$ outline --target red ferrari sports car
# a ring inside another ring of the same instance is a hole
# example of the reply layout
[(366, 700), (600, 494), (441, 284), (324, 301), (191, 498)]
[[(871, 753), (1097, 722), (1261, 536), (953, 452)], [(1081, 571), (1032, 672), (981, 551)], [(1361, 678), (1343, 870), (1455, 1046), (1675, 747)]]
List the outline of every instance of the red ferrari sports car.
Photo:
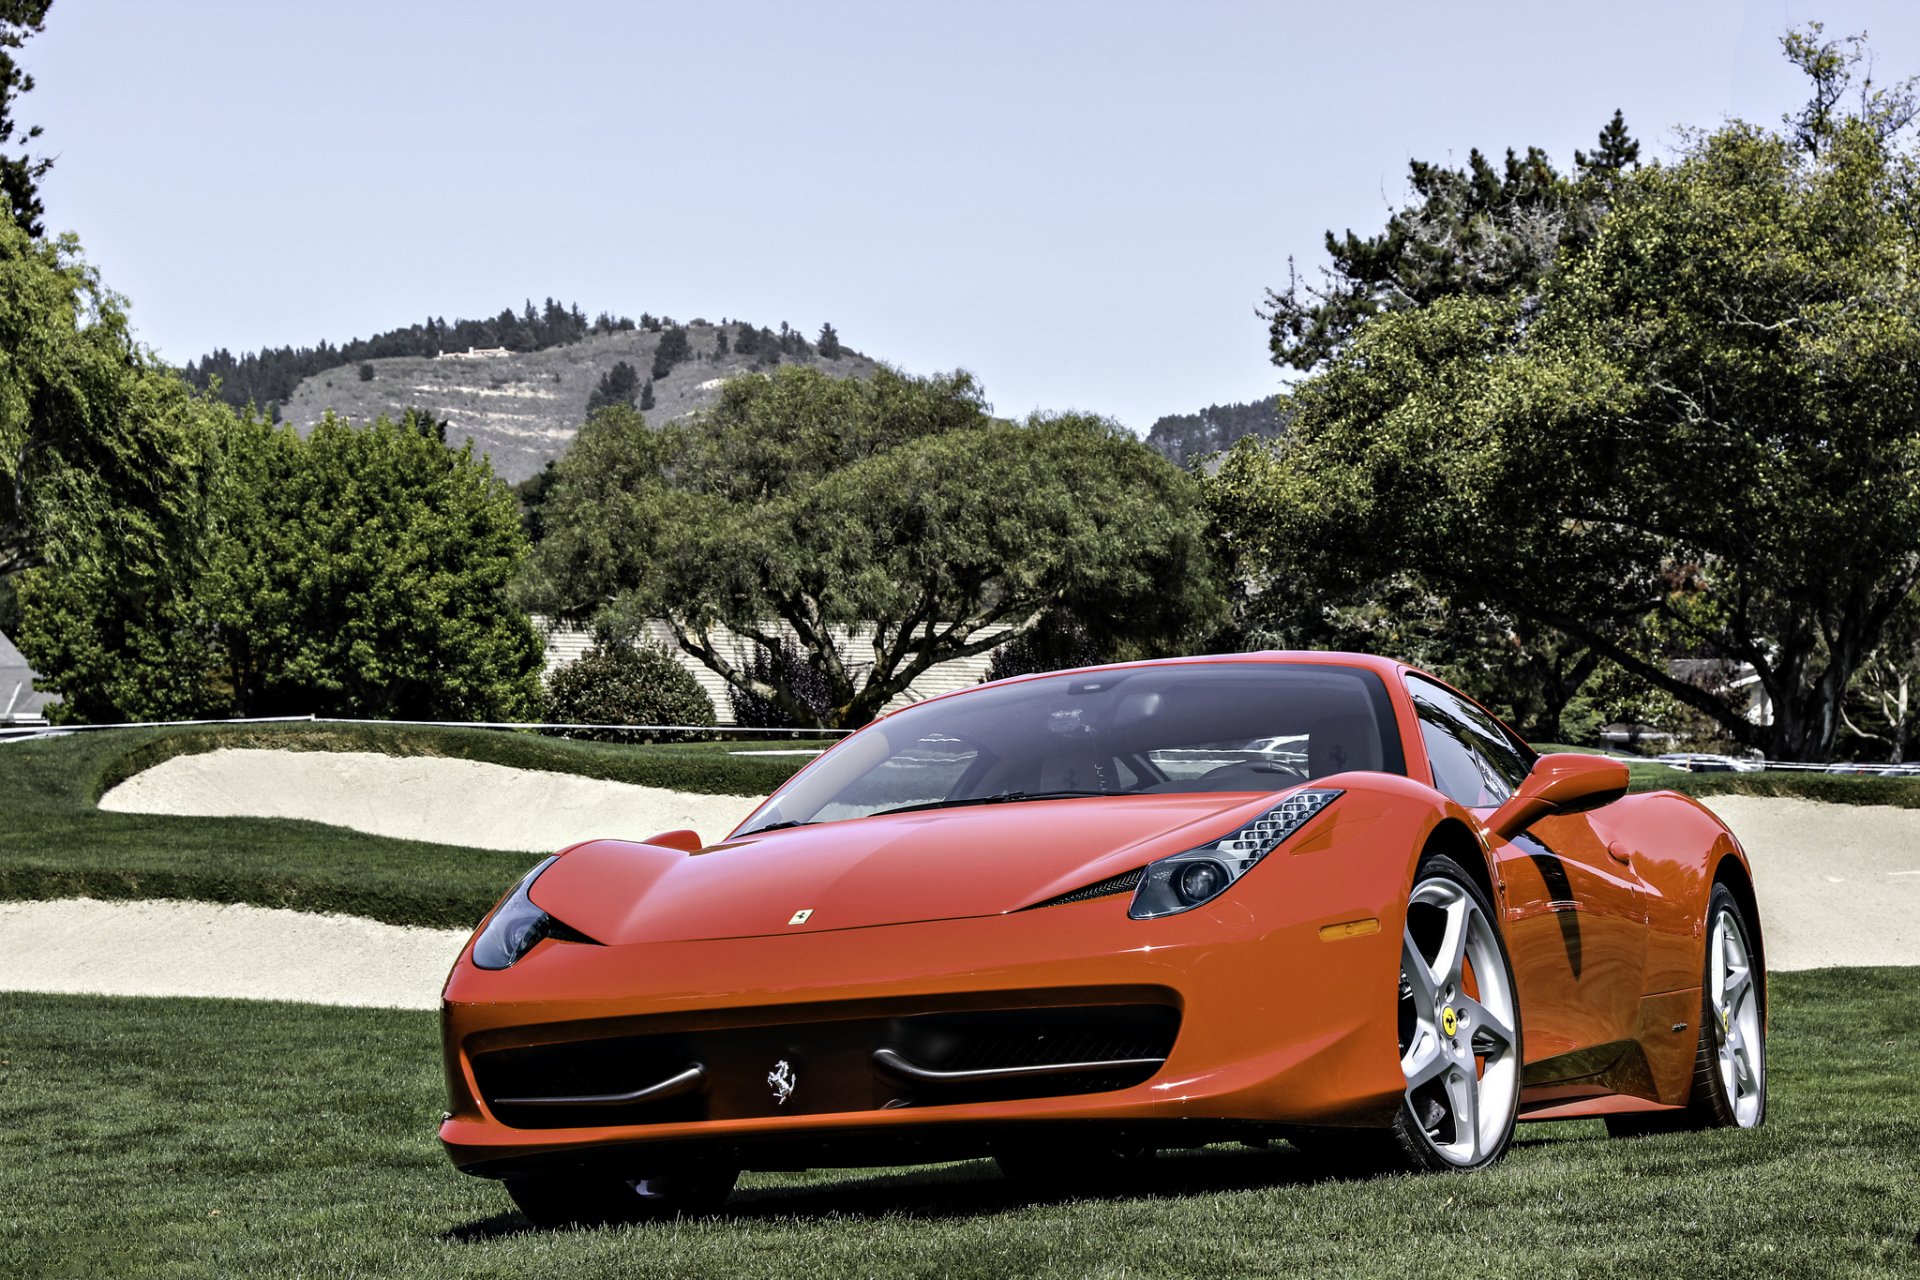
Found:
[(455, 964), (443, 994), (449, 1108), (440, 1135), (456, 1166), (498, 1179), (536, 1223), (633, 1219), (719, 1203), (740, 1171), (996, 1156), (1009, 1171), (1138, 1157), (1157, 1149), (1280, 1136), (1323, 1158), (1425, 1169), (1478, 1168), (1504, 1153), (1518, 1119), (1605, 1116), (1611, 1129), (1759, 1125), (1766, 1111), (1764, 953), (1750, 870), (1737, 840), (1710, 812), (1678, 793), (1627, 794), (1627, 766), (1607, 757), (1536, 753), (1486, 710), (1438, 681), (1389, 659), (1338, 653), (1261, 653), (1137, 663), (1010, 679), (914, 705), (849, 736), (794, 777), (721, 843), (686, 832), (578, 844), (540, 863), (493, 910)]

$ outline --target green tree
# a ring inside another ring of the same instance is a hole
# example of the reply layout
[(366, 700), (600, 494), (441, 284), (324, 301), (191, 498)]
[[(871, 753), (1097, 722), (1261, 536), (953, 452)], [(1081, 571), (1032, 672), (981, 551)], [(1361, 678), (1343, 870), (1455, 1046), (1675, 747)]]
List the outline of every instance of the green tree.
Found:
[(637, 371), (628, 362), (621, 360), (602, 376), (587, 402), (586, 412), (590, 415), (605, 407), (616, 405), (631, 407), (639, 390), (639, 379)]
[(288, 429), (245, 423), (236, 435), (234, 496), (204, 594), (229, 657), (237, 709), (244, 714), (316, 713), (405, 719), (503, 719), (527, 717), (538, 708), (542, 646), (525, 615), (510, 607), (507, 592), (527, 550), (514, 497), (469, 444), (453, 450), (409, 421), (355, 428), (329, 415), (303, 441)]
[(49, 684), (64, 696), (54, 713), (60, 720), (90, 722), (218, 716), (227, 713), (231, 702), (219, 673), (222, 663), (217, 636), (197, 591), (213, 555), (220, 510), (230, 502), (221, 446), (232, 418), (226, 407), (196, 397), (166, 374), (147, 370), (136, 375), (140, 417), (166, 422), (174, 459), (167, 470), (166, 519), (140, 536), (128, 538), (126, 512), (110, 505), (65, 527), (59, 554), (16, 575), (19, 619), (15, 641)]
[(651, 369), (652, 378), (656, 381), (667, 377), (675, 366), (688, 360), (691, 355), (691, 348), (685, 328), (679, 325), (672, 325), (665, 329), (656, 347)]
[(790, 639), (831, 689), (830, 725), (862, 725), (935, 663), (995, 648), (1001, 624), (1023, 626), (1048, 607), (1063, 603), (1114, 644), (1135, 652), (1166, 651), (1218, 611), (1197, 484), (1113, 424), (1081, 416), (1037, 417), (1022, 425), (990, 420), (968, 375), (913, 378), (884, 370), (869, 380), (846, 380), (799, 368), (728, 381), (714, 410), (693, 421), (650, 432), (636, 415), (604, 414), (589, 423), (561, 465), (528, 598), (545, 613), (665, 618), (679, 646), (739, 689), (772, 701), (797, 724), (817, 718), (791, 686), (756, 678), (732, 651), (726, 631), (774, 654)]
[(92, 553), (102, 535), (130, 557), (146, 557), (176, 538), (180, 523), (191, 518), (195, 474), (205, 447), (192, 397), (134, 346), (121, 300), (105, 288), (70, 236), (51, 243), (32, 239), (15, 223), (0, 218), (0, 579), (34, 566)]
[(22, 648), (64, 696), (67, 717), (92, 721), (204, 715), (317, 713), (382, 718), (520, 718), (537, 710), (542, 646), (526, 617), (510, 607), (505, 594), (526, 549), (513, 499), (468, 445), (452, 451), (414, 419), (355, 429), (329, 416), (306, 440), (261, 418), (239, 419), (167, 378), (163, 383), (193, 417), (204, 452), (184, 485), (193, 515), (166, 544), (120, 543), (104, 521), (79, 552), (21, 575)]
[[(1920, 169), (1870, 120), (1839, 121), (1818, 150), (1738, 122), (1697, 140), (1676, 162), (1623, 177), (1594, 244), (1545, 285), (1523, 330), (1516, 300), (1454, 297), (1370, 321), (1326, 371), (1297, 390), (1289, 438), (1277, 452), (1238, 448), (1213, 484), (1222, 526), (1243, 556), (1337, 587), (1390, 569), (1414, 571), (1444, 593), (1557, 631), (1716, 722), (1730, 737), (1784, 759), (1823, 759), (1833, 750), (1846, 688), (1920, 578), (1920, 289), (1904, 266), (1920, 253)], [(1751, 663), (1772, 706), (1771, 725), (1750, 719), (1744, 698), (1697, 686), (1668, 669), (1673, 652)]]
[(545, 537), (545, 523), (542, 513), (542, 508), (550, 495), (557, 476), (555, 460), (548, 459), (541, 471), (511, 486), (520, 508), (522, 524), (530, 545), (537, 545)]
[(829, 323), (823, 323), (815, 345), (818, 355), (825, 359), (838, 359), (843, 354), (844, 349), (833, 326)]
[(650, 378), (642, 385), (638, 408), (644, 412), (655, 408), (656, 400), (653, 380)]
[(1532, 294), (1562, 254), (1589, 245), (1621, 176), (1637, 166), (1639, 149), (1617, 110), (1591, 154), (1577, 152), (1573, 173), (1562, 174), (1539, 147), (1507, 153), (1499, 166), (1474, 149), (1464, 169), (1416, 160), (1409, 163), (1414, 201), (1391, 214), (1382, 233), (1370, 237), (1326, 232), (1325, 249), (1331, 261), (1318, 285), (1303, 280), (1291, 269), (1288, 284), (1267, 294), (1271, 357), (1278, 366), (1313, 371), (1345, 349), (1371, 319), (1396, 311), (1417, 308), (1446, 297), (1504, 298)]
[[(19, 66), (14, 55), (29, 37), (42, 31), (52, 0), (0, 0), (0, 148), (10, 148), (13, 143), (30, 144), (43, 133), (39, 125), (23, 128), (14, 119), (14, 105), (19, 96), (34, 89), (34, 79)], [(31, 238), (42, 237), (44, 210), (38, 194), (38, 182), (52, 168), (52, 158), (0, 151), (0, 196), (4, 196), (15, 224)]]

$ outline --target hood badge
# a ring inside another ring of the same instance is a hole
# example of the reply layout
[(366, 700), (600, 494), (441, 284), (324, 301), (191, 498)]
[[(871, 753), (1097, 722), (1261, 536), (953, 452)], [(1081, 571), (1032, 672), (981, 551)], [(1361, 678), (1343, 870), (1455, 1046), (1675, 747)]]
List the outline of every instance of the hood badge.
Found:
[(795, 912), (788, 921), (789, 926), (797, 926), (806, 923), (813, 913), (813, 908), (805, 908)]
[(766, 1078), (767, 1082), (773, 1091), (777, 1104), (783, 1105), (791, 1096), (797, 1085), (797, 1077), (787, 1060), (780, 1060)]

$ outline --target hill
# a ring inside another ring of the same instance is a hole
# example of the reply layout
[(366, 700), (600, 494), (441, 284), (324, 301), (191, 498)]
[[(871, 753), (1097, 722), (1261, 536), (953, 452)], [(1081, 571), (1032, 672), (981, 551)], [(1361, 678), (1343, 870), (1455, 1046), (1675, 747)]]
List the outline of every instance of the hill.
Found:
[(1253, 402), (1212, 405), (1195, 413), (1163, 416), (1152, 425), (1147, 436), (1147, 443), (1177, 465), (1184, 466), (1209, 454), (1229, 448), (1235, 442), (1248, 434), (1268, 440), (1282, 433), (1287, 425), (1272, 398)]
[[(783, 363), (808, 362), (838, 376), (867, 376), (878, 362), (842, 346), (833, 357), (784, 324), (779, 332), (735, 321), (714, 324), (697, 319), (682, 326), (648, 316), (637, 325), (630, 321), (557, 328), (558, 340), (534, 349), (425, 347), (442, 354), (405, 354), (356, 358), (303, 374), (272, 410), (303, 431), (330, 411), (356, 422), (417, 407), (447, 421), (449, 443), (472, 439), (477, 451), (489, 455), (496, 472), (511, 483), (526, 479), (563, 453), (586, 415), (588, 400), (620, 362), (628, 363), (643, 384), (653, 377), (653, 405), (644, 410), (653, 422), (682, 416), (712, 403), (726, 378)], [(190, 377), (223, 376), (223, 396), (237, 394), (220, 372), (224, 367), (243, 379), (263, 366), (282, 371), (297, 357), (306, 370), (348, 352), (378, 350), (387, 334), (370, 340), (300, 352), (268, 351), (235, 359), (221, 351), (189, 368)], [(655, 363), (663, 343), (676, 346), (685, 337), (684, 359)]]

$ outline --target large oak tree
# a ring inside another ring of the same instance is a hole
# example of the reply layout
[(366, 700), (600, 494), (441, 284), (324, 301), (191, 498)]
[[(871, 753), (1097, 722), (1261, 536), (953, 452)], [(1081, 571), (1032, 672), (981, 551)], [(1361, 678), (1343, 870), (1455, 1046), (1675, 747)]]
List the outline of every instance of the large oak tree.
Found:
[[(1920, 288), (1908, 265), (1920, 256), (1920, 167), (1879, 120), (1830, 117), (1817, 143), (1738, 123), (1696, 139), (1676, 161), (1623, 178), (1591, 248), (1544, 281), (1536, 302), (1456, 296), (1378, 318), (1295, 396), (1291, 436), (1277, 451), (1238, 450), (1213, 487), (1223, 527), (1249, 565), (1328, 590), (1407, 570), (1454, 600), (1496, 608), (1577, 640), (1779, 759), (1822, 759), (1832, 750), (1848, 685), (1920, 581)], [(1662, 649), (1750, 664), (1771, 704), (1771, 724), (1756, 723), (1741, 699), (1672, 673)]]
[[(584, 619), (665, 619), (678, 645), (739, 689), (770, 701), (796, 723), (859, 726), (938, 662), (986, 651), (1051, 607), (1065, 607), (1128, 652), (1162, 651), (1209, 622), (1218, 606), (1198, 485), (1114, 424), (1081, 415), (1036, 416), (1021, 425), (993, 419), (967, 374), (919, 379), (884, 370), (867, 380), (833, 379), (808, 368), (731, 380), (714, 410), (690, 422), (651, 430), (638, 415), (616, 408), (590, 419), (558, 468), (527, 599), (542, 612)], [(797, 691), (790, 653), (827, 682), (829, 707), (823, 717)], [(729, 631), (765, 654), (759, 677), (725, 640)]]

